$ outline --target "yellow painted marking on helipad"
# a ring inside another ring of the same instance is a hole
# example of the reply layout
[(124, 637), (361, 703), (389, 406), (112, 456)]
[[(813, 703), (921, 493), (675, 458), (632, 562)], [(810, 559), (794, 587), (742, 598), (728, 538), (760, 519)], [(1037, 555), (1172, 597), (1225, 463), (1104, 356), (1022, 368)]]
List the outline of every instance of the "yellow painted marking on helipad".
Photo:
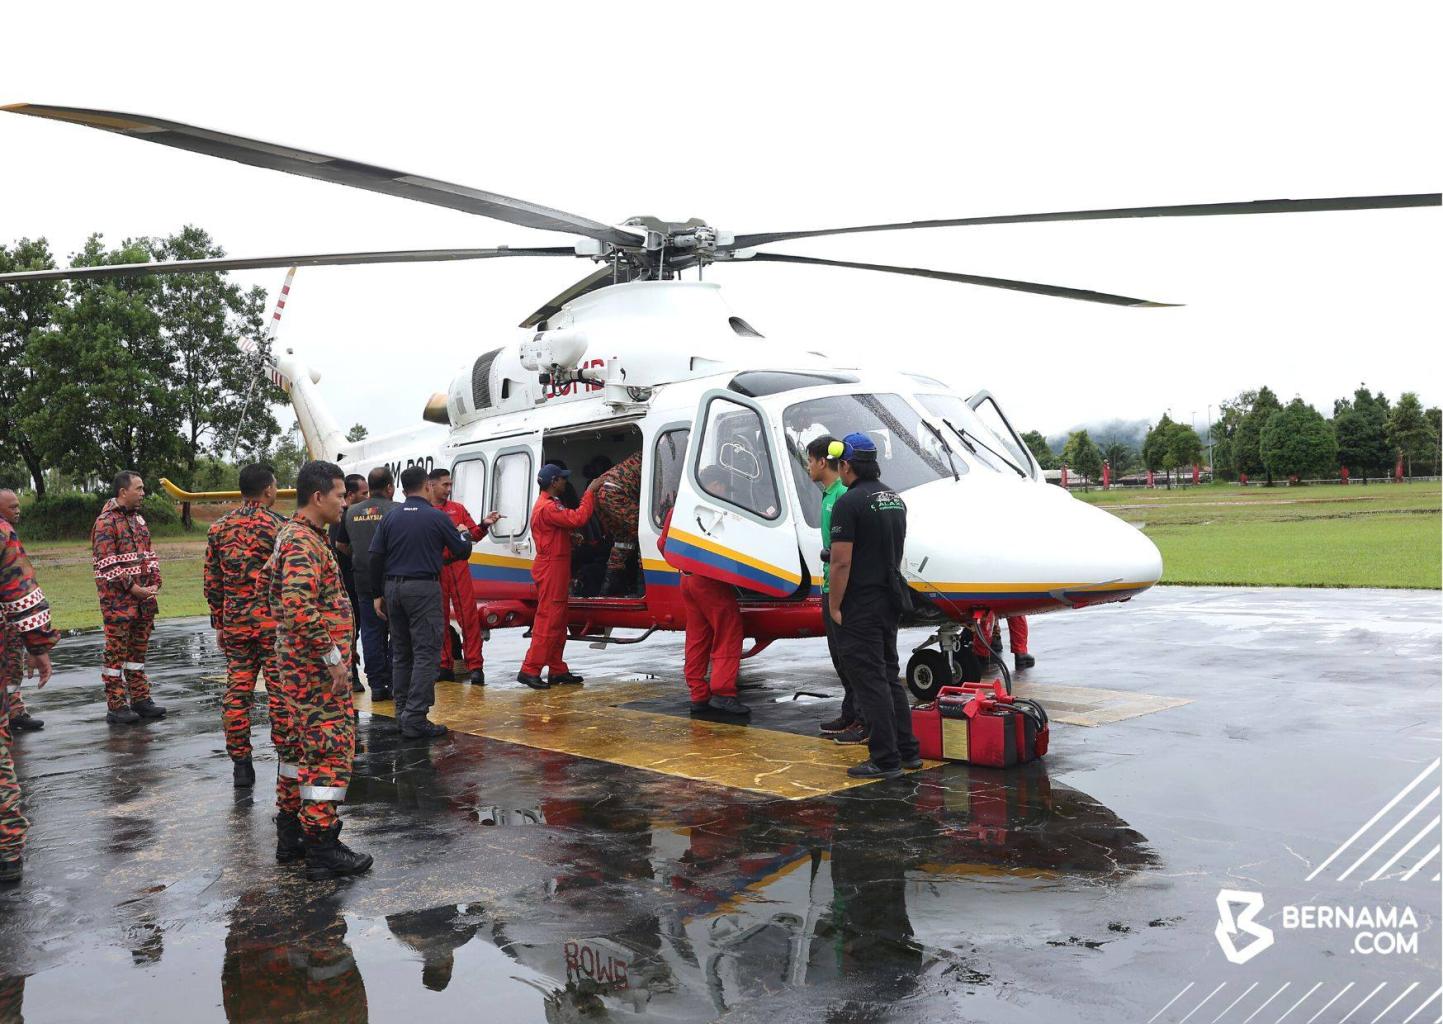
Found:
[(1087, 727), (1097, 727), (1188, 704), (1193, 701), (1183, 698), (1174, 698), (1124, 691), (1055, 684), (1035, 684), (1019, 680), (1014, 689), (1016, 696), (1037, 699), (1047, 711), (1050, 720)]
[[(657, 695), (656, 684), (620, 684), (594, 688), (566, 686), (540, 691), (506, 687), (471, 687), (460, 684), (437, 683), (437, 700), (430, 717), (458, 732), (787, 799), (807, 799), (869, 784), (846, 776), (846, 769), (866, 759), (866, 746), (844, 746), (822, 738), (626, 709), (616, 705)], [(393, 706), (388, 702), (374, 705), (375, 714), (393, 715)], [(357, 707), (372, 711), (368, 694), (357, 694)]]

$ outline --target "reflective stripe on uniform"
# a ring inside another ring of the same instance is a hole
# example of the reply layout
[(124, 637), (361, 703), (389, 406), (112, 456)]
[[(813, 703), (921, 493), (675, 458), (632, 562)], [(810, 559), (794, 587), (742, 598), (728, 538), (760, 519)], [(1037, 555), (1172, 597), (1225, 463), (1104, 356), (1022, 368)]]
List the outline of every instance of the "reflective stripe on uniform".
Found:
[(303, 801), (321, 802), (328, 801), (344, 801), (346, 793), (346, 787), (324, 786), (300, 786), (300, 796)]
[(101, 676), (112, 677), (118, 677), (123, 675), (122, 670), (119, 668), (101, 668)]
[(124, 670), (129, 671), (142, 671), (146, 668), (144, 663), (128, 662), (123, 663)]
[(299, 770), (297, 765), (282, 762), (278, 762), (278, 774), (280, 778), (299, 779)]

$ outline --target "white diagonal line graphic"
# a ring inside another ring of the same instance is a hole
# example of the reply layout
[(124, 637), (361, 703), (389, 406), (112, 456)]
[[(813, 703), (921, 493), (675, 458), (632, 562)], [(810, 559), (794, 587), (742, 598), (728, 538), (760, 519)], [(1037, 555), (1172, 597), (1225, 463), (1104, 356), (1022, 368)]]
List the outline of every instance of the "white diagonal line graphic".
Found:
[(1436, 833), (1442, 818), (1435, 816), (1430, 823), (1426, 826), (1368, 879), (1368, 881), (1374, 881), (1390, 868), (1418, 843), (1431, 834)]
[(1337, 1024), (1343, 1024), (1366, 1003), (1380, 990), (1386, 985), (1386, 982), (1380, 984), (1373, 990), (1343, 1018)]
[(1285, 990), (1289, 987), (1290, 982), (1282, 984), (1284, 985), (1260, 1005), (1249, 1017), (1244, 1020), (1243, 1024), (1247, 1024), (1255, 1017)]
[(1311, 881), (1354, 842), (1406, 797), (1409, 793), (1438, 769), (1443, 759), (1435, 759), (1432, 763), (1381, 809), (1313, 871), (1305, 879)]
[(1226, 983), (1221, 983), (1179, 1021), (1178, 1024), (1183, 1024), (1218, 992), (1224, 987)]
[(1419, 982), (1414, 982), (1408, 986), (1405, 990), (1378, 1014), (1369, 1024), (1376, 1024), (1399, 1002), (1418, 986)]
[(1416, 864), (1403, 876), (1403, 880), (1406, 881), (1412, 878), (1414, 874), (1440, 852), (1440, 846), (1435, 844), (1433, 848)]
[(1155, 1014), (1146, 1024), (1151, 1024), (1155, 1021), (1183, 995), (1192, 988), (1195, 983), (1190, 982)]
[(1371, 856), (1385, 843), (1389, 840), (1409, 822), (1424, 810), (1439, 796), (1440, 788), (1436, 786), (1430, 794), (1403, 818), (1390, 829), (1345, 871), (1338, 877), (1339, 881), (1345, 880), (1351, 873)]
[(1319, 982), (1314, 985), (1311, 989), (1278, 1018), (1275, 1024), (1279, 1024), (1300, 1005), (1310, 997), (1323, 983)]
[(1343, 989), (1309, 1019), (1305, 1024), (1310, 1024), (1314, 1021), (1348, 991), (1354, 986), (1355, 982), (1349, 982)]
[(1210, 1024), (1215, 1024), (1219, 1021), (1250, 993), (1260, 983), (1254, 982), (1238, 997), (1221, 1012)]
[(1443, 986), (1433, 992), (1416, 1010), (1401, 1022), (1401, 1024), (1408, 1024), (1416, 1017), (1443, 992)]

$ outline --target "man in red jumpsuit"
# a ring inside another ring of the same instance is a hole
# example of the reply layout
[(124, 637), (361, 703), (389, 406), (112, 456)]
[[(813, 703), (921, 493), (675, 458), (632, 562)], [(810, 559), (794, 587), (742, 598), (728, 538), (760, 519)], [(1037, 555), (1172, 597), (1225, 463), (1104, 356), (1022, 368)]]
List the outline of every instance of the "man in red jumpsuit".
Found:
[[(1017, 672), (1035, 667), (1035, 659), (1028, 651), (1028, 622), (1025, 616), (1007, 616), (1008, 633), (1010, 649), (1014, 656), (1014, 662)], [(1000, 657), (1000, 638), (998, 642), (998, 647), (994, 649), (983, 636), (995, 636), (997, 631), (995, 613), (988, 612), (980, 632), (974, 631), (973, 652), (986, 664), (987, 659), (994, 656)]]
[[(469, 683), (484, 687), (483, 635), (467, 558), (454, 558), (449, 550), (444, 550), (441, 577), (443, 622), (449, 623), (453, 618), (460, 624), (463, 635), (463, 654), (470, 674)], [(439, 467), (427, 473), (432, 492), (432, 504), (450, 518), (453, 523), (474, 542), (486, 536), (490, 526), (501, 517), (494, 511), (484, 517), (481, 524), (477, 525), (464, 505), (451, 500), (452, 480), (449, 470)], [(452, 647), (449, 636), (442, 636), (439, 680), (455, 680)]]
[[(750, 715), (750, 708), (737, 698), (737, 680), (744, 636), (737, 589), (732, 585), (683, 570), (680, 587), (686, 618), (684, 677), (689, 689), (692, 713), (716, 712), (743, 717)], [(702, 470), (701, 480), (705, 489), (714, 495), (723, 496), (725, 482), (714, 466)], [(664, 559), (672, 512), (668, 509), (659, 545)]]
[[(596, 478), (588, 488), (578, 508), (568, 510), (560, 497), (565, 489), (570, 470), (548, 463), (541, 468), (537, 478), (540, 492), (531, 514), (530, 523), (535, 551), (531, 573), (537, 589), (537, 604), (530, 645), (517, 678), (519, 683), (541, 691), (555, 684), (580, 684), (583, 678), (570, 672), (564, 660), (571, 573), (572, 533), (586, 524), (594, 513), (595, 493), (602, 478)], [(540, 676), (543, 668), (550, 669), (547, 678)]]

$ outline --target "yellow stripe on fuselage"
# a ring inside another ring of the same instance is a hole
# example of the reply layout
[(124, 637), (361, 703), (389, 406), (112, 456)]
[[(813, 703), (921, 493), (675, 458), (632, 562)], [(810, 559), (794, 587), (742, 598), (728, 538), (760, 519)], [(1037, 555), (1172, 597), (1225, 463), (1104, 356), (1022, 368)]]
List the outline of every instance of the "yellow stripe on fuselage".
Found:
[(794, 584), (801, 583), (801, 576), (797, 573), (751, 557), (718, 544), (711, 540), (693, 535), (673, 527), (668, 535), (686, 543), (786, 580)]

